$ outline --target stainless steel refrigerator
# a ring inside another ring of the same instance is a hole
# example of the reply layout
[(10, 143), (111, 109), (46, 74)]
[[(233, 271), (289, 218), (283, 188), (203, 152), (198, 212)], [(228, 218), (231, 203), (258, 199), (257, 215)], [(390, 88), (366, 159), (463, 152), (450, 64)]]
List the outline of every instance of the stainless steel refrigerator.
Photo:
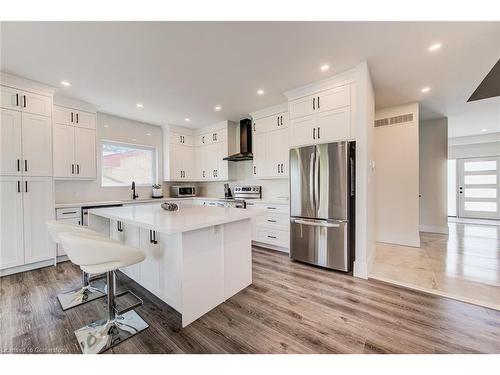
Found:
[(355, 158), (355, 142), (339, 142), (290, 149), (290, 257), (295, 260), (333, 269), (347, 272), (351, 271), (354, 254)]

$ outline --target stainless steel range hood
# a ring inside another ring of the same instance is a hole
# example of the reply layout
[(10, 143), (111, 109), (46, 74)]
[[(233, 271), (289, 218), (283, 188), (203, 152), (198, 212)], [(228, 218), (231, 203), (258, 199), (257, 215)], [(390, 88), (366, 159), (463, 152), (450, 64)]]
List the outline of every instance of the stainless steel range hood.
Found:
[(252, 121), (249, 119), (244, 119), (240, 121), (240, 149), (239, 153), (234, 154), (224, 158), (223, 160), (232, 161), (236, 161), (253, 160), (252, 147)]

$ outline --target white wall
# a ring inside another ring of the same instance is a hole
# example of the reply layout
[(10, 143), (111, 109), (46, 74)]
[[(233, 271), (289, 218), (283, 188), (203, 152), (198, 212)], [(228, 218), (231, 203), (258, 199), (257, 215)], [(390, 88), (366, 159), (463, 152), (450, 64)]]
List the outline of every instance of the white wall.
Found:
[(448, 203), (447, 196), (448, 174), (447, 170), (448, 158), (448, 118), (427, 121), (421, 121), (419, 125), (419, 175), (420, 197), (420, 231), (438, 233), (448, 233), (447, 217), (448, 213), (447, 209)]
[[(56, 203), (86, 202), (96, 201), (123, 200), (131, 198), (131, 191), (130, 187), (101, 187), (101, 140), (107, 140), (151, 146), (157, 149), (158, 171), (158, 181), (162, 181), (162, 159), (162, 131), (161, 127), (101, 113), (97, 113), (97, 118), (97, 179), (88, 181), (55, 181), (55, 199)], [(146, 198), (151, 196), (151, 187), (138, 187), (137, 190), (140, 198)]]
[(367, 62), (362, 62), (356, 66), (355, 89), (355, 98), (353, 116), (354, 135), (356, 139), (356, 205), (355, 216), (356, 234), (355, 238), (356, 244), (356, 255), (354, 265), (354, 277), (368, 278), (368, 270), (373, 257), (375, 242), (375, 197), (374, 193), (375, 187), (375, 177), (372, 165), (375, 159), (374, 148), (374, 120), (375, 102), (373, 88)]
[(418, 103), (377, 110), (375, 118), (380, 119), (409, 113), (413, 113), (413, 121), (400, 124), (383, 126), (375, 128), (375, 146), (376, 173), (375, 193), (376, 211), (375, 227), (377, 241), (418, 247), (420, 247), (419, 226), (419, 156)]

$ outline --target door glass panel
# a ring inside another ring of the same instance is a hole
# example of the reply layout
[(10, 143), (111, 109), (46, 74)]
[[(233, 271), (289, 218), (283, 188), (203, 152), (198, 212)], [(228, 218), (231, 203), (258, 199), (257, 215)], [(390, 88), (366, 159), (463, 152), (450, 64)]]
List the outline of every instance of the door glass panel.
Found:
[(494, 160), (489, 160), (487, 161), (475, 161), (465, 162), (464, 165), (464, 171), (495, 171), (497, 168), (497, 162)]
[(464, 191), (465, 197), (472, 198), (496, 198), (497, 196), (497, 189), (493, 188), (465, 188)]
[(464, 202), (464, 207), (466, 211), (479, 211), (496, 212), (497, 210), (497, 203), (495, 202), (473, 202), (468, 201)]
[(497, 182), (497, 176), (494, 174), (490, 175), (465, 175), (464, 177), (464, 181), (466, 185), (471, 185), (490, 184), (496, 184)]

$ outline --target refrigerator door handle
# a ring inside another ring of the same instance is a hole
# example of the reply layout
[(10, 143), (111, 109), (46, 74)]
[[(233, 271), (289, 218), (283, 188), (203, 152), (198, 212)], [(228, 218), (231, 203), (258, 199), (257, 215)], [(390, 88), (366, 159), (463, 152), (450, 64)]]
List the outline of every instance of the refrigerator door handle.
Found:
[(309, 181), (309, 190), (311, 193), (309, 198), (310, 198), (311, 209), (314, 211), (316, 210), (315, 203), (315, 189), (314, 185), (315, 173), (314, 169), (315, 165), (315, 152), (312, 152), (310, 158), (310, 165), (309, 172), (310, 170)]
[(320, 222), (316, 221), (312, 221), (300, 219), (294, 219), (294, 223), (296, 224), (300, 224), (314, 226), (321, 227), (336, 228), (340, 227), (340, 224), (338, 223)]
[(316, 149), (315, 158), (314, 175), (315, 173), (314, 180), (314, 184), (315, 184), (314, 188), (314, 192), (316, 207), (316, 211), (320, 210), (320, 174), (319, 165), (320, 161), (319, 154), (319, 148), (317, 147)]

